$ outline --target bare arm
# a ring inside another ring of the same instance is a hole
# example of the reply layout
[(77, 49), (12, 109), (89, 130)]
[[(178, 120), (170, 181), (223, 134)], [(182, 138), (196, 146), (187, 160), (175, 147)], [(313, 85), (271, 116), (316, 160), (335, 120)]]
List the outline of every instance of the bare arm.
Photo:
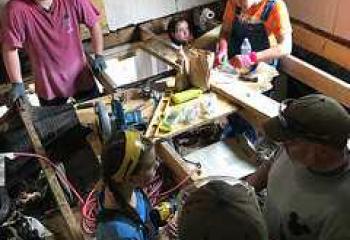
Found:
[(19, 56), (17, 48), (12, 48), (8, 46), (6, 44), (2, 46), (2, 50), (4, 62), (9, 78), (10, 82), (13, 83), (18, 83), (22, 82), (22, 78), (20, 62)]
[(290, 21), (289, 13), (286, 4), (282, 1), (276, 4), (274, 10), (271, 14), (272, 19), (278, 27), (272, 30), (276, 38), (278, 45), (271, 48), (257, 53), (257, 61), (268, 61), (273, 59), (277, 59), (290, 54), (292, 50), (292, 27)]
[(103, 49), (103, 40), (102, 29), (98, 21), (93, 27), (88, 30), (90, 30), (92, 47), (93, 50), (96, 55), (102, 55)]
[(271, 160), (269, 161), (263, 162), (259, 167), (256, 172), (248, 176), (243, 180), (247, 181), (251, 186), (253, 186), (257, 192), (259, 192), (265, 188), (267, 187), (268, 178), (269, 172), (273, 163), (273, 161)]
[(257, 53), (257, 61), (259, 62), (263, 61), (267, 61), (280, 58), (282, 57), (290, 54), (292, 50), (292, 35), (291, 33), (287, 33), (277, 39), (279, 43), (275, 46), (271, 48), (258, 52)]

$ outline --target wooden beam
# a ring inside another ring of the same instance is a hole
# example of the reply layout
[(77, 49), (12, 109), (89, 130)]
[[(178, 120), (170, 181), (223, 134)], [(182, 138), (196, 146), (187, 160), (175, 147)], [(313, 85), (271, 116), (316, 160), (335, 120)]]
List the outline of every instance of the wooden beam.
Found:
[(317, 68), (312, 65), (305, 62), (300, 59), (293, 56), (289, 56), (281, 59), (281, 67), (284, 72), (320, 92), (321, 93), (332, 97), (341, 103), (350, 108), (350, 84), (323, 71)]
[(206, 49), (215, 49), (216, 44), (219, 38), (219, 37), (221, 30), (221, 23), (220, 25), (211, 30), (195, 40), (193, 44), (193, 45), (195, 48)]
[(185, 178), (189, 175), (190, 171), (185, 165), (180, 154), (176, 152), (174, 148), (167, 142), (161, 142), (156, 144), (156, 151), (157, 155), (166, 165), (169, 169), (170, 171), (174, 173), (177, 181), (180, 181)]
[[(73, 240), (80, 240), (84, 239), (79, 225), (67, 201), (53, 169), (46, 164), (40, 157), (38, 160), (44, 172), (54, 196), (61, 213), (64, 218)], [(34, 148), (35, 152), (40, 155), (45, 157), (46, 153), (44, 148), (37, 133), (33, 124), (31, 115), (30, 114), (30, 108), (32, 107), (23, 101), (20, 101), (20, 115), (23, 122), (26, 128)]]
[(293, 42), (298, 46), (337, 64), (345, 69), (350, 70), (350, 49), (349, 45), (340, 43), (336, 41), (336, 40), (325, 34), (320, 31), (317, 31), (310, 28), (303, 24), (297, 23), (293, 23)]
[(238, 112), (242, 114), (248, 120), (258, 127), (261, 127), (264, 122), (269, 119), (278, 115), (279, 111), (280, 104), (276, 101), (256, 91), (251, 89), (243, 84), (237, 81), (233, 81), (229, 84), (214, 84), (211, 86), (211, 90), (225, 97), (230, 101), (235, 104), (239, 106)]
[(160, 42), (156, 39), (152, 38), (140, 44), (140, 47), (152, 55), (162, 60), (175, 69), (179, 70), (183, 68), (179, 62), (179, 57), (181, 57), (178, 52), (166, 45)]

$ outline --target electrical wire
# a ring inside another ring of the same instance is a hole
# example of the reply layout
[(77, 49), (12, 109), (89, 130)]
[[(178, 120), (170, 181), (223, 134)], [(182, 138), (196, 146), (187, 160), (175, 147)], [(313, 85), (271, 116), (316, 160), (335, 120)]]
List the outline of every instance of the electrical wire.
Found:
[(163, 201), (164, 199), (168, 198), (170, 194), (178, 190), (179, 189), (185, 184), (189, 181), (192, 175), (193, 174), (190, 174), (187, 176), (182, 180), (174, 187), (164, 192), (159, 194), (159, 198), (156, 203), (156, 205)]
[(85, 201), (75, 188), (66, 177), (60, 168), (59, 168), (48, 158), (38, 154), (29, 153), (25, 153), (15, 152), (13, 157), (32, 157), (43, 160), (47, 164), (53, 169), (61, 182), (61, 183), (66, 184), (77, 198), (81, 206), (81, 215), (82, 213), (81, 225), (82, 229), (85, 233), (90, 235), (95, 233), (96, 229), (96, 219), (98, 208), (98, 201), (96, 195), (95, 196), (96, 191), (95, 187), (89, 194)]
[[(77, 198), (81, 206), (81, 213), (82, 217), (81, 222), (81, 227), (83, 231), (87, 234), (91, 235), (95, 233), (97, 228), (96, 221), (96, 217), (98, 213), (98, 199), (96, 195), (97, 191), (95, 186), (91, 192), (90, 192), (85, 201), (76, 189), (67, 178), (60, 168), (59, 168), (48, 158), (44, 156), (37, 154), (30, 153), (14, 152), (14, 157), (29, 157), (36, 158), (42, 160), (53, 169), (58, 177), (62, 184), (66, 184)], [(172, 193), (176, 191), (184, 185), (192, 177), (192, 172), (182, 180), (174, 187), (164, 192), (160, 193), (160, 189), (162, 188), (163, 184), (162, 178), (158, 174), (148, 185), (147, 192), (149, 196), (152, 206), (154, 206), (158, 204), (166, 198)], [(174, 222), (169, 228), (169, 232), (176, 236), (176, 226)]]

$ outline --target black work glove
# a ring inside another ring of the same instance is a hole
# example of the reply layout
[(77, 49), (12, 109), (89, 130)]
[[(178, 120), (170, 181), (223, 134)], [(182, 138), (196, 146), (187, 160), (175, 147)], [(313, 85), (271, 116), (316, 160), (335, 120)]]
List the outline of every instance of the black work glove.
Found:
[(24, 83), (22, 82), (14, 82), (16, 83), (12, 83), (12, 87), (9, 93), (9, 103), (12, 104), (19, 98), (21, 97), (25, 97), (25, 90)]
[(92, 69), (94, 74), (97, 75), (101, 73), (105, 70), (107, 66), (106, 65), (105, 59), (103, 55), (96, 54), (94, 59), (92, 63)]

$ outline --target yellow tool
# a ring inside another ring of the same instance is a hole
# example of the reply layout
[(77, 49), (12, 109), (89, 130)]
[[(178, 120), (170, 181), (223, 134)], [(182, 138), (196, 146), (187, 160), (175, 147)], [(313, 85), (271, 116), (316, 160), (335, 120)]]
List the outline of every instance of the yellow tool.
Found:
[(172, 100), (174, 104), (180, 104), (196, 98), (197, 98), (203, 94), (203, 91), (200, 89), (191, 89), (189, 90), (183, 91), (172, 95)]

